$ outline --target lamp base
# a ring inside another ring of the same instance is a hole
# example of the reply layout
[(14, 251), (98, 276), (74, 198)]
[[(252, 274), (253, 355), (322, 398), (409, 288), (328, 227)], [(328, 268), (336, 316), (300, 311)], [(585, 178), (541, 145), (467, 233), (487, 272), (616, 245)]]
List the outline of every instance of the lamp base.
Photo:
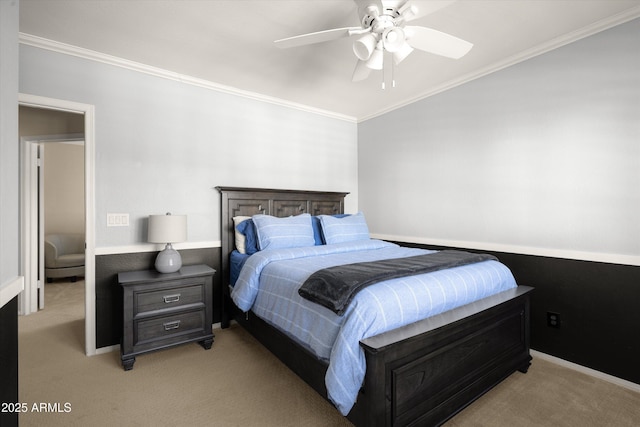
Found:
[(172, 245), (168, 243), (163, 251), (159, 252), (156, 259), (155, 263), (155, 267), (158, 272), (163, 273), (171, 273), (176, 272), (180, 269), (182, 265), (182, 261), (179, 252), (173, 249)]

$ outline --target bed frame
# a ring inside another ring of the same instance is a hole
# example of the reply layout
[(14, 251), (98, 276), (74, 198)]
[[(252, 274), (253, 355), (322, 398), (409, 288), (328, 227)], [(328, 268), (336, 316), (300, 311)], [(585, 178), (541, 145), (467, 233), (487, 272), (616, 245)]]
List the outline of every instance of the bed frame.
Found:
[[(512, 289), (441, 314), (361, 341), (366, 357), (366, 375), (356, 403), (347, 417), (357, 426), (432, 426), (442, 424), (515, 371), (526, 373), (531, 363), (530, 348), (530, 287), (519, 286)], [(281, 217), (307, 212), (313, 215), (343, 213), (346, 193), (227, 187), (217, 187), (221, 194), (221, 217), (223, 297), (222, 327), (228, 327), (230, 320), (234, 318), (284, 363), (326, 399), (327, 395), (324, 381), (327, 365), (279, 331), (251, 313), (245, 314), (236, 309), (229, 297), (229, 254), (234, 248), (233, 217), (239, 215), (249, 216), (260, 213)]]

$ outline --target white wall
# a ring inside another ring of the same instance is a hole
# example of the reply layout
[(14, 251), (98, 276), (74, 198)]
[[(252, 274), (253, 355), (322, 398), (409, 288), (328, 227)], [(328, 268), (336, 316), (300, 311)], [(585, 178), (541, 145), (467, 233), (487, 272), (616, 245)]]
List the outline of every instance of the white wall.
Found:
[(392, 238), (418, 242), (474, 247), (640, 264), (640, 71), (640, 19), (627, 23), (384, 115), (359, 124), (359, 206), (366, 214), (372, 232)]
[[(34, 47), (20, 45), (20, 92), (95, 105), (96, 148), (96, 247), (101, 248), (140, 244), (146, 241), (146, 219), (148, 215), (169, 212), (188, 215), (188, 236), (190, 243), (219, 241), (219, 195), (214, 186), (245, 186), (315, 190), (348, 191), (346, 209), (357, 210), (357, 127), (355, 123), (227, 93), (220, 92), (147, 74)], [(108, 212), (129, 213), (131, 225), (127, 227), (106, 227), (106, 216)]]
[(45, 222), (45, 234), (64, 233), (84, 234), (85, 229), (84, 214), (84, 146), (80, 144), (49, 142), (44, 144), (44, 188)]
[(18, 53), (18, 33), (19, 11), (18, 2), (10, 2), (0, 1), (0, 308), (18, 293), (14, 291), (6, 291), (9, 287), (19, 289), (15, 284), (19, 274), (19, 170), (18, 121), (18, 81), (19, 77), (17, 61)]

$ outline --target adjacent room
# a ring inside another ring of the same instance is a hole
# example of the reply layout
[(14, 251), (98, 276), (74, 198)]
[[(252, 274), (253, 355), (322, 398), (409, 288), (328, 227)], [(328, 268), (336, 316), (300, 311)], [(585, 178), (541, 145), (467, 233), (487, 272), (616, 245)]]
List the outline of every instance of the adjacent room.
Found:
[(0, 425), (119, 425), (368, 426), (384, 425), (509, 426), (634, 426), (640, 419), (640, 310), (640, 0), (276, 0), (133, 1), (0, 0), (1, 109), (0, 384)]

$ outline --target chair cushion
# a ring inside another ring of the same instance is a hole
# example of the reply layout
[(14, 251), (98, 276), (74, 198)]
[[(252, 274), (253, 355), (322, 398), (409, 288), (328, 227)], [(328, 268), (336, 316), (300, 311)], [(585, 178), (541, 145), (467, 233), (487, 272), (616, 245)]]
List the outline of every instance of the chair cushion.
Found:
[(70, 254), (64, 255), (58, 257), (54, 262), (55, 266), (54, 268), (61, 268), (83, 266), (84, 264), (84, 254)]

